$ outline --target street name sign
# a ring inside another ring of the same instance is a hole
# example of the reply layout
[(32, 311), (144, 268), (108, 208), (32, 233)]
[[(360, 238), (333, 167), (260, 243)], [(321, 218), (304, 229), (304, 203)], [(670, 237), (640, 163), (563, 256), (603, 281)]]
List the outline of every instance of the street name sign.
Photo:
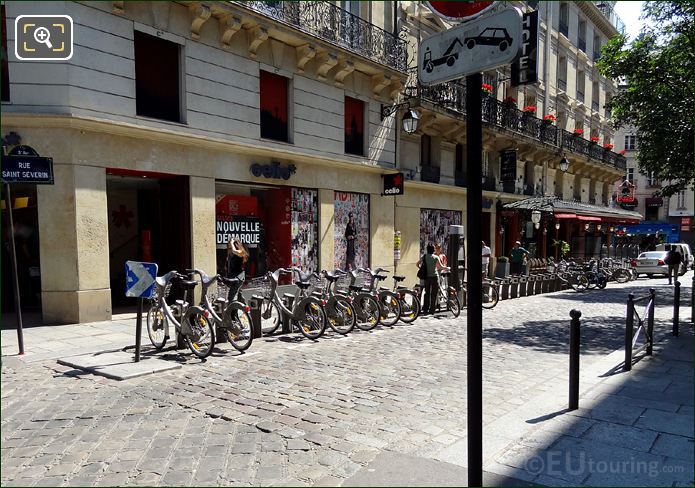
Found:
[(126, 281), (126, 287), (125, 294), (127, 297), (144, 298), (149, 298), (153, 296), (155, 279), (157, 274), (158, 266), (154, 263), (130, 261), (126, 261), (125, 265)]
[(425, 39), (420, 45), (418, 52), (418, 76), (421, 84), (429, 86), (461, 78), (467, 75), (510, 64), (516, 59), (520, 52), (522, 41), (522, 14), (517, 8), (509, 8), (463, 24)]
[(53, 159), (48, 157), (41, 157), (32, 147), (24, 145), (17, 145), (6, 155), (2, 155), (2, 182), (7, 184), (14, 183), (47, 184), (54, 184), (53, 163)]

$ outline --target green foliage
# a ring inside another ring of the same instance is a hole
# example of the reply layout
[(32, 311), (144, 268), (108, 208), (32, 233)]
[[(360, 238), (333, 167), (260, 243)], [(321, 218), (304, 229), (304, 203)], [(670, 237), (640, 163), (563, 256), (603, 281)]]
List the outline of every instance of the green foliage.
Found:
[(509, 258), (505, 256), (500, 256), (502, 257), (498, 257), (497, 260), (498, 263), (505, 263), (509, 262)]
[(560, 253), (560, 258), (563, 258), (569, 254), (570, 250), (570, 244), (563, 240), (555, 240), (554, 238), (552, 245), (554, 247), (559, 247)]
[(624, 36), (617, 36), (604, 45), (598, 65), (599, 71), (606, 77), (623, 81), (627, 84), (626, 88), (612, 98), (609, 104), (616, 126), (630, 125), (635, 127), (638, 140), (637, 162), (642, 172), (654, 172), (655, 177), (666, 183), (660, 194), (667, 196), (695, 185), (695, 2), (684, 0), (669, 1), (650, 1), (645, 3), (642, 16), (651, 21), (653, 27), (645, 28), (630, 46)]

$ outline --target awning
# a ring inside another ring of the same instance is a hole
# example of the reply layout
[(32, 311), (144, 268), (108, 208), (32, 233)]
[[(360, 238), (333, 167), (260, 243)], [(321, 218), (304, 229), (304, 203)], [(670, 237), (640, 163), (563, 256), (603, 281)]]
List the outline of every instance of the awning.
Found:
[(505, 204), (504, 209), (522, 209), (531, 211), (536, 210), (543, 212), (553, 213), (556, 217), (561, 214), (573, 216), (567, 218), (575, 218), (574, 216), (588, 216), (607, 221), (610, 219), (623, 220), (630, 222), (639, 222), (644, 218), (640, 213), (620, 208), (614, 204), (610, 206), (605, 206), (573, 201), (566, 201), (553, 196), (551, 197), (533, 197)]
[(601, 218), (597, 217), (587, 216), (582, 215), (578, 215), (577, 218), (578, 220), (587, 221), (601, 221)]
[(577, 218), (577, 215), (572, 213), (558, 213), (554, 214), (554, 216), (555, 219), (572, 219)]
[(645, 201), (646, 207), (662, 207), (663, 205), (663, 198), (661, 197), (648, 197), (650, 198), (645, 198)]

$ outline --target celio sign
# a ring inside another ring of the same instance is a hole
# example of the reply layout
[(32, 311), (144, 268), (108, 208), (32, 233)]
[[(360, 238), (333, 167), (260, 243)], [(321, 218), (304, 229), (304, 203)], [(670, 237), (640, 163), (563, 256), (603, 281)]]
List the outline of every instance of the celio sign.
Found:
[(293, 163), (287, 166), (283, 166), (278, 162), (273, 162), (269, 164), (263, 164), (255, 163), (250, 166), (251, 173), (256, 177), (260, 177), (262, 176), (266, 178), (289, 180), (291, 176), (296, 173), (296, 167)]

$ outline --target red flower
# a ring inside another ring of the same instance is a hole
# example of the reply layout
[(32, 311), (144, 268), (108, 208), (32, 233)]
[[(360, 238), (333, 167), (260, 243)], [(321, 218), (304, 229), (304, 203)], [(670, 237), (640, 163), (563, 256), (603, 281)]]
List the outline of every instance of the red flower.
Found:
[(483, 94), (488, 95), (492, 93), (493, 88), (490, 84), (484, 83), (481, 85), (481, 89), (483, 93)]
[(574, 129), (574, 134), (578, 134), (579, 135), (583, 134), (583, 129), (579, 128), (575, 128), (577, 129)]
[(547, 121), (552, 122), (556, 121), (556, 117), (554, 115), (550, 114), (544, 116), (543, 120)]
[(599, 141), (599, 137), (594, 137), (596, 136), (590, 138), (591, 142), (597, 142)]
[(606, 149), (611, 150), (614, 148), (614, 145), (609, 143), (602, 146)]
[(525, 106), (523, 109), (524, 112), (529, 113), (535, 113), (537, 109), (536, 106)]
[(624, 150), (620, 150), (619, 153), (620, 155), (624, 155), (626, 154), (626, 150), (622, 149)]
[(504, 99), (505, 104), (506, 103), (511, 104), (515, 104), (517, 103), (517, 99), (511, 96), (509, 96)]

